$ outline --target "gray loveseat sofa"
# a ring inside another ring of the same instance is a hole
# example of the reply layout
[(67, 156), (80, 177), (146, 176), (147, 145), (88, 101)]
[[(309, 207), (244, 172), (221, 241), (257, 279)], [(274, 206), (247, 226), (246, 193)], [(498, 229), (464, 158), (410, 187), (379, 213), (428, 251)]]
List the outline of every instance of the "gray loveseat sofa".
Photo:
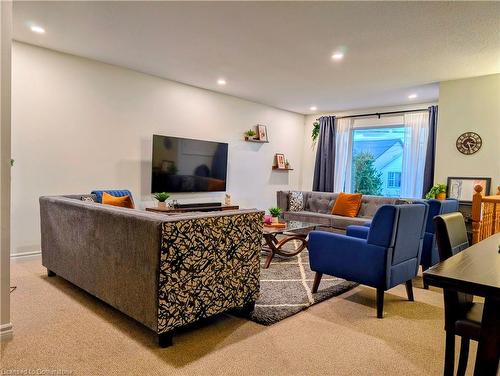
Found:
[(82, 194), (75, 196), (40, 197), (42, 256), (42, 264), (47, 268), (49, 276), (58, 275), (148, 327), (159, 335), (160, 346), (164, 347), (171, 344), (173, 330), (201, 319), (234, 308), (252, 310), (259, 293), (260, 261), (262, 234), (263, 212), (256, 210), (245, 210), (210, 213), (195, 213), (170, 216), (143, 211), (116, 207), (81, 200)]
[(333, 206), (339, 193), (316, 192), (302, 191), (304, 205), (303, 210), (297, 211), (289, 211), (289, 199), (290, 191), (277, 191), (277, 206), (283, 210), (283, 218), (287, 220), (294, 220), (315, 223), (328, 230), (339, 232), (345, 231), (346, 227), (350, 225), (361, 225), (372, 219), (379, 207), (386, 204), (395, 204), (400, 203), (401, 199), (378, 196), (363, 195), (360, 209), (357, 217), (346, 217), (331, 214)]

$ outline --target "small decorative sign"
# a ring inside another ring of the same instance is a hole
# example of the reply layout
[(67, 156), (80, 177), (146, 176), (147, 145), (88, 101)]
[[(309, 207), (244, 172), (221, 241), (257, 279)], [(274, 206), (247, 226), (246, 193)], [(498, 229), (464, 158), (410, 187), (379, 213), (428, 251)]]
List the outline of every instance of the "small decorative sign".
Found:
[(268, 141), (267, 130), (266, 126), (264, 125), (257, 125), (257, 135), (259, 140), (262, 141)]
[(278, 169), (285, 169), (286, 167), (286, 160), (284, 154), (278, 153), (275, 155), (276, 161), (276, 165)]

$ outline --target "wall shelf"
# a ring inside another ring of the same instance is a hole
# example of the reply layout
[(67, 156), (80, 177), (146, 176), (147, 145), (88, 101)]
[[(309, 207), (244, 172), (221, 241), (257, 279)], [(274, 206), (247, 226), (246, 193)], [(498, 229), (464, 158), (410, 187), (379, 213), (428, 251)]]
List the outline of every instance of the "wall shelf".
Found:
[(256, 139), (245, 139), (243, 140), (247, 142), (260, 143), (269, 143), (269, 141), (260, 140)]
[(273, 171), (274, 170), (285, 171), (291, 171), (294, 169), (292, 168), (280, 168), (277, 166), (272, 166)]

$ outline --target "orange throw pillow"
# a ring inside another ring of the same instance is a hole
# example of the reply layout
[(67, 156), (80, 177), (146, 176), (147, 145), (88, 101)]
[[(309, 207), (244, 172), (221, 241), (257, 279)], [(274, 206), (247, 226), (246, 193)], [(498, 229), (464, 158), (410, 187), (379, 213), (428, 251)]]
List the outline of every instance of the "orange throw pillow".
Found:
[(359, 211), (361, 204), (362, 194), (355, 194), (339, 193), (332, 210), (332, 214), (337, 215), (349, 217), (356, 217)]
[(102, 203), (104, 204), (116, 206), (121, 207), (129, 208), (133, 209), (134, 207), (133, 203), (131, 199), (128, 195), (119, 197), (113, 196), (107, 193), (108, 192), (103, 192), (102, 199)]

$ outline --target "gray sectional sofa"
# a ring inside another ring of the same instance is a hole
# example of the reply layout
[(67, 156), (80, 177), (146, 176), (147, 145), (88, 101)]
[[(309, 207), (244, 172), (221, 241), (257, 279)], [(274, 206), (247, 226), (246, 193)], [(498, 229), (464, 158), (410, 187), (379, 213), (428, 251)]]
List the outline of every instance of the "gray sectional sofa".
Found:
[(49, 276), (58, 275), (138, 321), (157, 333), (161, 347), (170, 345), (173, 330), (179, 327), (233, 308), (252, 310), (259, 293), (260, 259), (262, 235), (263, 212), (256, 210), (245, 210), (210, 213), (195, 213), (170, 216), (138, 210), (115, 207), (81, 200), (84, 195), (40, 197), (42, 256), (42, 264), (47, 268)]
[(357, 217), (345, 217), (331, 214), (332, 208), (339, 193), (316, 192), (302, 191), (304, 207), (300, 211), (290, 211), (289, 204), (289, 199), (290, 191), (277, 191), (277, 206), (283, 210), (283, 218), (287, 220), (294, 220), (315, 223), (324, 228), (331, 231), (340, 232), (344, 231), (348, 225), (361, 225), (372, 219), (379, 207), (386, 204), (396, 204), (402, 201), (398, 198), (393, 198), (378, 196), (363, 195), (360, 209)]

